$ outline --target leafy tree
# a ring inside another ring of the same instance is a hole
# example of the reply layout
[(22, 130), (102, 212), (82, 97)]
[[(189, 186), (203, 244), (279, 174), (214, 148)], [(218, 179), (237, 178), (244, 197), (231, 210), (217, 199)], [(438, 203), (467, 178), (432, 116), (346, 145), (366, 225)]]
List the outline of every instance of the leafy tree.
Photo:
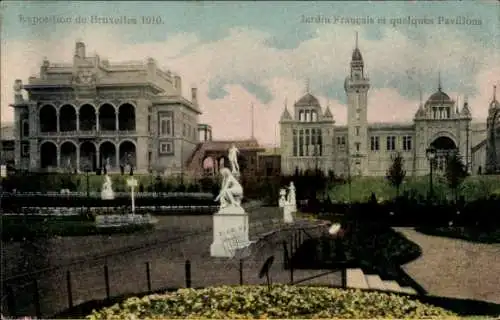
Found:
[(456, 200), (458, 200), (458, 190), (467, 176), (468, 174), (466, 166), (462, 159), (461, 155), (457, 152), (453, 152), (448, 156), (446, 165), (445, 176), (448, 186), (453, 192)]
[(386, 177), (389, 182), (392, 186), (396, 188), (396, 191), (398, 198), (399, 196), (400, 187), (406, 175), (406, 171), (404, 169), (404, 160), (400, 153), (397, 153), (395, 157), (394, 157), (391, 165), (387, 171)]

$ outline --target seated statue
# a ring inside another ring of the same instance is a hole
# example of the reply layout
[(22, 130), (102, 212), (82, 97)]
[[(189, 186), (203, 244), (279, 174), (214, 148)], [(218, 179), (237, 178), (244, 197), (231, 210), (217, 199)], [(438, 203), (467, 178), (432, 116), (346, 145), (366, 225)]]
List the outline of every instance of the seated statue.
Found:
[(221, 168), (220, 172), (223, 178), (221, 189), (219, 194), (214, 201), (220, 201), (220, 209), (232, 206), (233, 207), (241, 208), (241, 201), (243, 197), (243, 189), (241, 185), (237, 180), (232, 174), (228, 168)]
[(105, 177), (104, 182), (102, 186), (101, 194), (101, 198), (105, 200), (109, 200), (114, 199), (114, 192), (112, 188), (112, 182), (110, 177), (106, 174)]

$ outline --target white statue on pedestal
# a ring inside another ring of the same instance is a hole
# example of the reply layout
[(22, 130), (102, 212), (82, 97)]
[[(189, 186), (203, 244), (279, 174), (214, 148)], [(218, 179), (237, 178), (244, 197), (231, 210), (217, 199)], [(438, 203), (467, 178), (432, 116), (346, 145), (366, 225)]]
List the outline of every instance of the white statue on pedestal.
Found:
[(238, 213), (245, 212), (241, 206), (241, 201), (243, 197), (243, 189), (241, 185), (237, 180), (232, 174), (228, 168), (223, 168), (219, 171), (223, 178), (220, 192), (215, 201), (220, 201), (220, 206), (218, 214), (231, 213)]
[(231, 167), (231, 172), (234, 174), (239, 174), (240, 172), (240, 170), (238, 162), (238, 157), (239, 151), (234, 144), (233, 144), (229, 150), (228, 151), (228, 159), (230, 163)]
[[(220, 207), (218, 212), (213, 215), (213, 241), (210, 248), (211, 257), (234, 257), (236, 250), (248, 247), (251, 242), (249, 239), (249, 217), (241, 205), (241, 201), (243, 197), (243, 189), (241, 185), (228, 168), (222, 168), (220, 172), (223, 178), (220, 192), (214, 201), (220, 201)], [(229, 236), (226, 231), (232, 229), (239, 231)], [(231, 249), (227, 247), (230, 244)]]
[(115, 198), (114, 192), (112, 188), (112, 182), (109, 176), (107, 175), (105, 175), (105, 180), (102, 186), (101, 194), (101, 198), (104, 200), (111, 200)]

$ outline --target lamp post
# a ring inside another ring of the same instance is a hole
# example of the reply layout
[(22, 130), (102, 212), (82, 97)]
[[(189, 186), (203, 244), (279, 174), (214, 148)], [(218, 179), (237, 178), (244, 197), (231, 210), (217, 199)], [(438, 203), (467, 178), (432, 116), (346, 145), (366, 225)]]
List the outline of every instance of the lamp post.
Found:
[(432, 199), (433, 197), (433, 167), (436, 155), (436, 149), (432, 146), (426, 149), (426, 156), (429, 162), (430, 169), (429, 180), (429, 198)]

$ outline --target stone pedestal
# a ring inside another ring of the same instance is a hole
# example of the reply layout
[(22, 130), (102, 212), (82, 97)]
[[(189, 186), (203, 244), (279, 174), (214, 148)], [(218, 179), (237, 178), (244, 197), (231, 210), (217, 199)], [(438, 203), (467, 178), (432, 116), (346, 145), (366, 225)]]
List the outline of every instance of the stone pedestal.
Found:
[(233, 241), (231, 245), (238, 244), (248, 244), (249, 240), (249, 217), (242, 207), (227, 207), (213, 215), (213, 241), (210, 247), (210, 253), (212, 257), (224, 257), (231, 258), (235, 253), (230, 251), (238, 248), (228, 248), (228, 239), (237, 239), (237, 241)]
[(286, 203), (282, 208), (281, 210), (283, 211), (283, 217), (284, 223), (294, 223), (294, 219), (292, 214), (293, 212), (293, 204), (290, 204)]
[(113, 200), (115, 198), (114, 191), (109, 189), (105, 189), (101, 191), (101, 199), (104, 200)]

